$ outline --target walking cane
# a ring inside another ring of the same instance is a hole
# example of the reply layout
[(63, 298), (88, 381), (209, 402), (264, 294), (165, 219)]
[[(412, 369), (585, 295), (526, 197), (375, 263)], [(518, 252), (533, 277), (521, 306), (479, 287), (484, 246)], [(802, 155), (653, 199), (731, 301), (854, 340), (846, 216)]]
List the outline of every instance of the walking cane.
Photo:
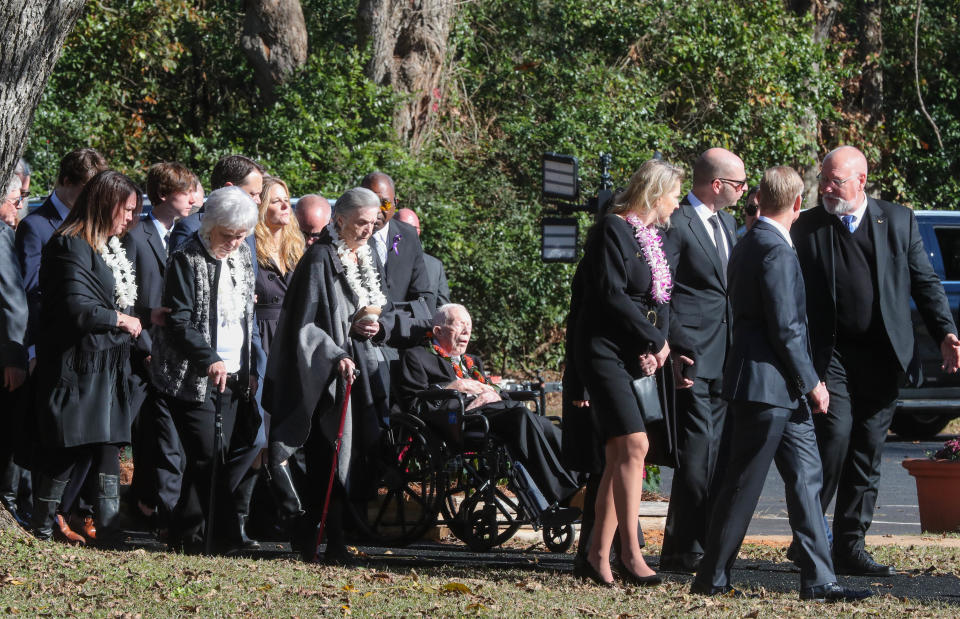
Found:
[(214, 426), (214, 453), (210, 473), (210, 488), (208, 500), (208, 509), (205, 527), (204, 552), (208, 555), (212, 554), (213, 544), (213, 525), (215, 510), (216, 480), (218, 471), (218, 467), (221, 456), (223, 440), (222, 429), (223, 425), (222, 406), (222, 393), (218, 390), (216, 396)]
[[(322, 540), (326, 524), (334, 479), (338, 469), (339, 452), (341, 447), (346, 415), (352, 388), (352, 381), (348, 381), (346, 384), (344, 399), (339, 422), (339, 427), (335, 444), (335, 448), (331, 465), (331, 471), (329, 477), (315, 546), (314, 561), (318, 560), (319, 556), (319, 547)], [(360, 373), (356, 370), (354, 370), (354, 378)]]

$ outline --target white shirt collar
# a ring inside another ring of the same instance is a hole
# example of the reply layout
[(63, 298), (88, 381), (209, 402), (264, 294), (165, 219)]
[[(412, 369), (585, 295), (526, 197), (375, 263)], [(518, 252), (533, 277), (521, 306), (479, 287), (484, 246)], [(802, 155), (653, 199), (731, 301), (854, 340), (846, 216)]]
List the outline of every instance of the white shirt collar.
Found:
[(55, 190), (51, 192), (50, 197), (51, 201), (56, 209), (62, 220), (66, 219), (71, 209), (59, 198)]
[(386, 245), (386, 239), (389, 232), (389, 222), (387, 222), (380, 230), (376, 231), (373, 235), (378, 241), (384, 245)]
[[(716, 244), (716, 240), (714, 234), (714, 228), (710, 222), (710, 218), (717, 214), (714, 211), (695, 196), (692, 191), (687, 194), (687, 199), (698, 215), (707, 231), (709, 238)], [(721, 234), (721, 238), (723, 238), (726, 252), (729, 255), (728, 241), (726, 239), (726, 234)], [(722, 228), (722, 220), (721, 223), (721, 230)]]
[[(856, 230), (863, 219), (868, 203), (865, 193), (863, 199), (858, 209), (847, 215), (852, 215), (854, 218), (852, 222), (852, 232)], [(842, 220), (843, 215), (838, 215), (836, 216)]]
[(792, 248), (793, 246), (792, 239), (788, 230), (783, 225), (776, 221), (762, 215), (758, 217), (758, 221), (762, 221), (774, 227), (787, 242)]
[(167, 240), (168, 230), (161, 221), (160, 221), (150, 212), (149, 218), (153, 223), (160, 237), (161, 242), (165, 249), (167, 248)]

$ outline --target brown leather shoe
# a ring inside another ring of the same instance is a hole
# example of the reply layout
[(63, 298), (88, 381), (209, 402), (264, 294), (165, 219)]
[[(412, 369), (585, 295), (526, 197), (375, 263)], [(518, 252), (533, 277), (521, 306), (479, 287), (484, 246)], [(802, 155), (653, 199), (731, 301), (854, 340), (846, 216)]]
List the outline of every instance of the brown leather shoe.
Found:
[(55, 517), (55, 526), (53, 530), (53, 535), (54, 539), (63, 543), (79, 545), (84, 545), (86, 542), (85, 538), (71, 529), (63, 515), (58, 513)]
[(88, 541), (95, 541), (97, 538), (97, 533), (94, 522), (94, 518), (91, 516), (85, 516), (83, 520), (82, 532)]

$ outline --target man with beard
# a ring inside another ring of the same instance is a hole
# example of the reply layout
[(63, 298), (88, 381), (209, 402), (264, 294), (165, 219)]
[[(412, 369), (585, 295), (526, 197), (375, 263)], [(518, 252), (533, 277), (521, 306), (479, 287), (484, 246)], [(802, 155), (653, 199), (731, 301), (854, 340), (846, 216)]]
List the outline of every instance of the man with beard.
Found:
[(816, 435), (825, 475), (820, 502), (824, 511), (836, 493), (833, 525), (835, 570), (839, 574), (891, 576), (895, 568), (878, 564), (864, 548), (865, 533), (870, 526), (877, 497), (883, 444), (896, 406), (898, 386), (915, 349), (910, 309), (911, 296), (932, 337), (939, 343), (945, 372), (956, 372), (960, 363), (960, 343), (944, 290), (925, 253), (914, 213), (904, 206), (868, 197), (865, 192), (868, 168), (864, 154), (852, 146), (841, 146), (825, 156), (819, 180), (822, 204), (802, 214), (791, 231), (804, 275), (815, 370), (823, 377), (831, 396), (828, 413), (816, 417)]
[(716, 477), (727, 406), (721, 396), (722, 374), (731, 335), (730, 307), (727, 297), (727, 262), (736, 238), (734, 217), (722, 210), (737, 203), (748, 186), (743, 161), (732, 152), (721, 148), (711, 148), (704, 152), (694, 164), (691, 190), (671, 218), (671, 228), (664, 233), (664, 249), (674, 274), (668, 341), (675, 354), (677, 388), (678, 446), (679, 465), (673, 483), (661, 554), (660, 570), (693, 573), (703, 555), (713, 481)]

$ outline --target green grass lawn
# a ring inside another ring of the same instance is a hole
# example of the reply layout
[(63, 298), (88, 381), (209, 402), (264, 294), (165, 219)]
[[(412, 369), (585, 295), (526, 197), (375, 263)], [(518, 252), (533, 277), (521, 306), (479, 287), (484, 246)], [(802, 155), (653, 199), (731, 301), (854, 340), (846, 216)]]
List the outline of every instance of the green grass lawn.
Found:
[[(428, 569), (331, 567), (304, 564), (297, 561), (194, 557), (144, 551), (108, 552), (37, 541), (0, 531), (0, 613), (25, 616), (169, 617), (183, 615), (277, 617), (350, 616), (398, 617), (475, 615), (552, 617), (593, 615), (613, 617), (654, 616), (809, 617), (865, 615), (879, 617), (943, 617), (960, 615), (960, 608), (948, 604), (902, 600), (885, 594), (857, 604), (826, 606), (799, 602), (796, 592), (778, 593), (756, 590), (760, 598), (748, 600), (719, 599), (688, 595), (688, 584), (674, 581), (653, 589), (620, 588), (611, 591), (580, 583), (568, 574), (522, 569), (442, 567)], [(956, 574), (960, 565), (960, 551), (933, 546), (921, 548), (876, 547), (875, 557), (919, 574)], [(740, 557), (783, 561), (783, 549), (766, 546), (747, 546)], [(660, 549), (649, 546), (648, 552), (655, 554)]]

